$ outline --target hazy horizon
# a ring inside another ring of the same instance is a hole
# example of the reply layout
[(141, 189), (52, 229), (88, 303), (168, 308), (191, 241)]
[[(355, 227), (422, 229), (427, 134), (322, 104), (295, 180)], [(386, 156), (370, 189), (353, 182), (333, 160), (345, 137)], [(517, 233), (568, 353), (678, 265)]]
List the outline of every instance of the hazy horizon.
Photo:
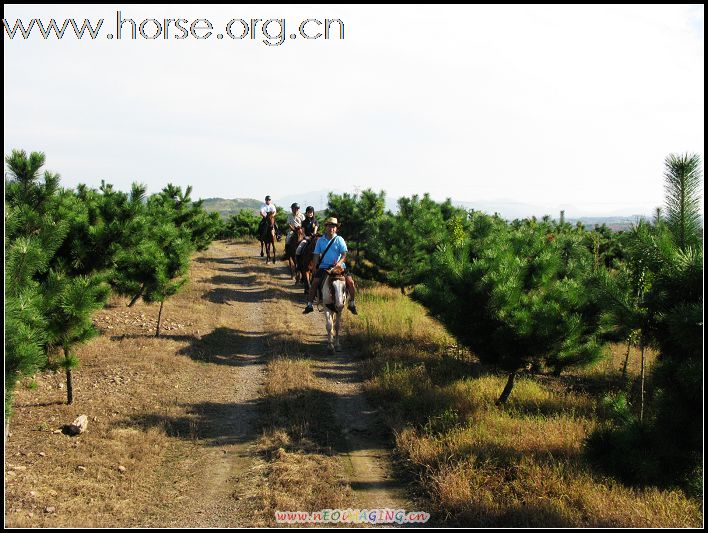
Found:
[[(534, 216), (540, 218), (546, 215), (558, 218), (561, 210), (565, 211), (565, 219), (612, 218), (624, 218), (628, 219), (638, 217), (652, 218), (656, 214), (654, 210), (644, 212), (636, 211), (622, 210), (601, 214), (580, 210), (571, 205), (552, 206), (548, 207), (501, 199), (486, 201), (479, 201), (451, 198), (452, 204), (468, 209), (472, 208), (492, 214), (496, 212), (507, 219), (522, 218)], [(304, 209), (308, 205), (313, 205), (318, 212), (326, 208), (328, 190), (310, 191), (300, 193), (283, 195), (271, 194), (274, 203), (279, 207), (288, 210), (291, 203), (296, 202)], [(204, 197), (201, 199), (243, 200), (251, 200), (263, 204), (263, 199), (248, 197), (218, 197)], [(386, 210), (396, 211), (396, 205), (399, 197), (394, 198), (386, 193)], [(362, 191), (356, 190), (346, 191), (339, 189), (331, 191), (336, 194), (356, 194)], [(433, 200), (441, 202), (448, 198), (433, 198)], [(417, 193), (421, 198), (424, 193)], [(662, 204), (655, 206), (664, 208)]]

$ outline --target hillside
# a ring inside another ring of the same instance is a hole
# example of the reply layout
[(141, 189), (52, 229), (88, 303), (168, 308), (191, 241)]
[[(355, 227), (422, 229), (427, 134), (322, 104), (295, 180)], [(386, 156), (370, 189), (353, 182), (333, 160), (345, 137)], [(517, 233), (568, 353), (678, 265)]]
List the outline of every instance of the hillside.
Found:
[(218, 212), (223, 218), (227, 218), (232, 215), (237, 213), (243, 209), (250, 209), (255, 211), (259, 210), (262, 204), (262, 201), (250, 198), (237, 198), (233, 199), (213, 198), (208, 198), (203, 200), (203, 205), (206, 210), (210, 212)]

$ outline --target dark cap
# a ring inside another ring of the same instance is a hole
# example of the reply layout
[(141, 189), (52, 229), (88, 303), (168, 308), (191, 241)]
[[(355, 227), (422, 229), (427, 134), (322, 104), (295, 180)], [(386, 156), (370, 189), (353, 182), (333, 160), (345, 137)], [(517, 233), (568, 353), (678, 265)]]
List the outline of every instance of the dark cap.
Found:
[(271, 200), (271, 198), (269, 195), (265, 197), (265, 201), (267, 201)]
[(300, 207), (298, 203), (294, 203), (291, 205), (291, 209), (299, 209)]

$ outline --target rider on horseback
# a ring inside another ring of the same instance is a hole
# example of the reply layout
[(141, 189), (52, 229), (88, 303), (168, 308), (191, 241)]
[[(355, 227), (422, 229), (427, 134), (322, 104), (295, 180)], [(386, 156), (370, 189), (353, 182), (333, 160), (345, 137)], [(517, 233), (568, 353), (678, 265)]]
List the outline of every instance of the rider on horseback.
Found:
[(316, 244), (315, 253), (316, 260), (323, 254), (318, 268), (314, 275), (310, 289), (307, 305), (303, 312), (305, 314), (312, 312), (315, 292), (319, 287), (321, 281), (327, 273), (339, 266), (344, 270), (345, 280), (349, 297), (349, 309), (354, 315), (358, 314), (354, 300), (355, 294), (355, 288), (353, 279), (344, 262), (348, 250), (344, 239), (340, 236), (336, 234), (338, 226), (338, 220), (333, 217), (329, 217), (325, 222), (326, 231), (324, 236), (320, 237)]
[(276, 206), (272, 204), (271, 198), (268, 194), (265, 198), (265, 203), (260, 210), (260, 214), (262, 218), (259, 224), (258, 235), (262, 235), (264, 225), (266, 224), (266, 219), (269, 213), (277, 214)]
[(291, 206), (292, 213), (288, 215), (287, 223), (289, 227), (286, 239), (286, 247), (295, 234), (296, 236), (297, 229), (301, 227), (305, 218), (300, 212), (300, 205), (294, 202)]
[(306, 208), (305, 219), (302, 224), (305, 235), (304, 239), (298, 246), (296, 253), (296, 259), (298, 268), (300, 268), (300, 257), (303, 250), (310, 240), (313, 235), (317, 233), (318, 225), (313, 206), (309, 206)]

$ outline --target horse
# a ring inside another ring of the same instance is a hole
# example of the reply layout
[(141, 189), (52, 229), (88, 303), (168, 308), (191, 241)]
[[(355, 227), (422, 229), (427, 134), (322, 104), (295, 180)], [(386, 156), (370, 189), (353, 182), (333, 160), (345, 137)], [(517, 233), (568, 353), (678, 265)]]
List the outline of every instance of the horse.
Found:
[(298, 265), (298, 269), (301, 274), (301, 279), (305, 287), (303, 292), (308, 295), (309, 293), (311, 282), (316, 267), (316, 263), (314, 259), (314, 251), (318, 240), (321, 236), (321, 234), (317, 233), (312, 235), (306, 246), (305, 246), (300, 255), (300, 260)]
[(301, 272), (297, 267), (297, 260), (296, 251), (300, 243), (304, 238), (304, 231), (302, 227), (298, 227), (292, 235), (290, 239), (285, 246), (285, 252), (288, 262), (291, 278), (292, 280), (294, 277), (296, 285), (301, 280)]
[(343, 271), (340, 266), (336, 269), (326, 275), (322, 288), (322, 302), (324, 308), (328, 338), (328, 347), (331, 352), (337, 351), (341, 351), (341, 347), (339, 339), (342, 312), (347, 307), (348, 299), (348, 292), (346, 287), (346, 283)]
[(261, 224), (259, 228), (259, 240), (261, 244), (261, 249), (260, 256), (264, 257), (264, 245), (265, 243), (266, 255), (266, 265), (270, 259), (271, 247), (272, 245), (273, 257), (272, 261), (274, 265), (276, 261), (275, 243), (277, 227), (275, 221), (275, 213), (270, 212)]

